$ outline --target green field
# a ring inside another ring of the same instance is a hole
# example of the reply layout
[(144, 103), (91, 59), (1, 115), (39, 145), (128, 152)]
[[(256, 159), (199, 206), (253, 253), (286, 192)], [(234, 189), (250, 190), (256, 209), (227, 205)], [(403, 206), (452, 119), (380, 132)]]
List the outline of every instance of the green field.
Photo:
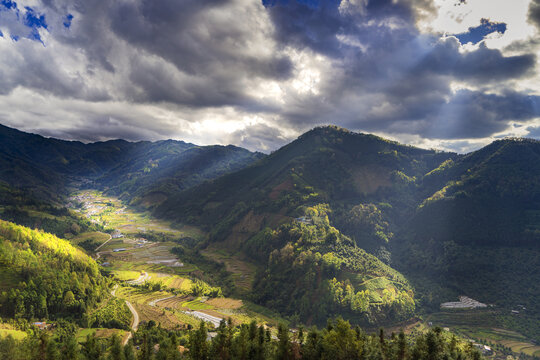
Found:
[(89, 240), (98, 244), (102, 244), (103, 243), (109, 239), (109, 235), (105, 233), (99, 232), (85, 232), (87, 233), (82, 233), (70, 239), (70, 243), (71, 242), (76, 245), (80, 244), (82, 242)]
[(112, 273), (117, 279), (121, 281), (125, 281), (134, 280), (140, 277), (141, 273), (140, 271), (131, 271), (113, 270)]
[(25, 338), (27, 335), (27, 333), (23, 331), (18, 330), (4, 329), (0, 329), (0, 337), (2, 338), (10, 336), (15, 339), (17, 340), (21, 340)]
[(199, 229), (189, 226), (184, 226), (179, 229), (172, 228), (169, 222), (158, 220), (150, 216), (149, 213), (143, 213), (137, 212), (126, 206), (117, 198), (109, 196), (105, 196), (102, 192), (95, 190), (85, 190), (74, 193), (73, 196), (77, 196), (85, 205), (85, 209), (82, 214), (88, 215), (90, 219), (108, 228), (116, 229), (125, 234), (135, 234), (141, 232), (151, 231), (188, 237), (199, 238), (204, 234)]
[(77, 333), (76, 338), (79, 343), (82, 343), (86, 341), (86, 337), (93, 335), (98, 338), (108, 338), (114, 334), (118, 334), (122, 338), (126, 334), (125, 330), (118, 329), (98, 328), (86, 328), (80, 329)]

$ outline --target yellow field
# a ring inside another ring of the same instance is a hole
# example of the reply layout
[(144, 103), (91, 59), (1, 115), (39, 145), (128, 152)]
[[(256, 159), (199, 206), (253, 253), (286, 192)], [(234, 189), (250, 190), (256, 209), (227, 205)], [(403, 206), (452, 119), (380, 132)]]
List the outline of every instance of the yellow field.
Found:
[(127, 281), (136, 279), (140, 277), (141, 273), (140, 271), (131, 271), (117, 270), (112, 271), (112, 272), (115, 277), (122, 281)]
[(163, 308), (154, 307), (142, 304), (133, 304), (138, 313), (141, 321), (148, 321), (152, 320), (157, 323), (161, 323), (161, 327), (168, 329), (174, 329), (182, 327), (187, 323), (185, 321), (181, 321), (179, 316), (173, 312), (162, 309)]
[(521, 342), (517, 341), (503, 340), (501, 340), (497, 342), (499, 343), (510, 348), (515, 352), (520, 353), (522, 352), (528, 355), (533, 355), (536, 353), (540, 353), (540, 346), (537, 346), (530, 343)]
[(128, 300), (134, 304), (146, 304), (151, 301), (173, 295), (164, 291), (150, 291), (148, 290), (129, 287), (118, 287), (116, 294), (119, 298), (123, 298)]
[(214, 299), (209, 299), (206, 303), (215, 307), (219, 309), (238, 309), (242, 307), (243, 305), (242, 301), (240, 300), (228, 298), (212, 298)]
[(86, 232), (78, 235), (70, 239), (70, 242), (77, 245), (82, 242), (86, 241), (87, 240), (91, 240), (101, 244), (109, 239), (109, 234), (104, 233), (100, 232)]
[(185, 291), (190, 291), (192, 286), (192, 280), (175, 275), (163, 273), (157, 273), (151, 272), (149, 273), (151, 281), (156, 281), (161, 282), (165, 286), (172, 289), (179, 289)]

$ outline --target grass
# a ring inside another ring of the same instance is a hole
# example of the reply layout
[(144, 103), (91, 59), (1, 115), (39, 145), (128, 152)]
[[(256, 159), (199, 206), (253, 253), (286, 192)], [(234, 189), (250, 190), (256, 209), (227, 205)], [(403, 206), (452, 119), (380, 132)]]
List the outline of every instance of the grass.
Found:
[(87, 336), (93, 335), (98, 338), (103, 338), (108, 339), (114, 334), (118, 334), (120, 338), (124, 338), (123, 337), (127, 331), (119, 329), (97, 328), (82, 328), (77, 332), (76, 338), (79, 343), (85, 343)]
[(200, 298), (187, 302), (182, 303), (182, 307), (185, 307), (190, 309), (191, 310), (197, 310), (195, 311), (202, 310), (209, 310), (214, 309), (214, 306), (213, 306), (201, 301)]
[(90, 240), (95, 242), (99, 244), (103, 243), (109, 239), (109, 235), (105, 233), (99, 232), (86, 232), (78, 235), (70, 239), (70, 243), (71, 242), (76, 245), (87, 240)]
[(118, 280), (123, 281), (127, 281), (136, 279), (140, 277), (141, 273), (140, 271), (131, 271), (117, 270), (113, 270), (112, 273)]
[(20, 340), (24, 339), (27, 335), (27, 333), (23, 331), (10, 329), (0, 329), (0, 338), (4, 338), (10, 336), (14, 339), (16, 340)]

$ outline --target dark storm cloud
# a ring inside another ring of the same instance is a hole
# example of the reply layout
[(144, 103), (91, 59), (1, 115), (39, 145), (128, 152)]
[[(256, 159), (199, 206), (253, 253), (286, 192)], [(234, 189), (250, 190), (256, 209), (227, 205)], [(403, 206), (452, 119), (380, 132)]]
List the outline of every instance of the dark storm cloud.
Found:
[(428, 129), (423, 135), (427, 137), (433, 137), (443, 139), (476, 138), (486, 137), (506, 129), (510, 121), (525, 121), (540, 117), (540, 96), (528, 96), (515, 92), (507, 92), (500, 95), (489, 94), (473, 91), (462, 90), (456, 93), (452, 100), (441, 107), (441, 116), (436, 117)]
[(464, 53), (459, 53), (459, 43), (457, 39), (452, 36), (446, 39), (438, 42), (434, 48), (416, 68), (415, 71), (420, 72), (427, 72), (440, 75), (449, 75), (456, 79), (484, 83), (494, 81), (499, 81), (523, 76), (535, 68), (536, 57), (534, 54), (529, 54), (507, 57), (503, 56), (500, 50), (487, 48), (485, 44), (481, 43), (478, 49), (470, 52)]
[(528, 13), (529, 21), (536, 25), (540, 30), (540, 0), (532, 0), (529, 6), (529, 11)]
[(244, 88), (246, 78), (254, 78), (284, 80), (291, 76), (292, 64), (287, 57), (275, 53), (263, 54), (252, 50), (253, 44), (252, 34), (246, 26), (245, 20), (250, 14), (245, 8), (237, 6), (229, 8), (230, 1), (202, 0), (185, 1), (161, 0), (146, 0), (138, 2), (121, 2), (114, 6), (111, 15), (111, 27), (115, 34), (131, 45), (174, 64), (177, 69), (187, 76), (183, 81), (176, 84), (183, 88), (180, 92), (175, 86), (170, 87), (169, 93), (152, 78), (168, 77), (156, 66), (152, 72), (150, 67), (143, 68), (132, 66), (130, 79), (142, 88), (149, 101), (169, 101), (196, 106), (210, 106), (239, 105), (254, 102)]
[[(354, 5), (348, 8), (342, 6), (348, 1), (330, 0), (307, 1), (291, 0), (262, 0), (276, 27), (275, 37), (278, 42), (297, 48), (309, 48), (313, 51), (333, 57), (343, 56), (351, 47), (339, 40), (338, 35), (353, 35), (359, 40), (369, 43), (375, 43), (375, 39), (369, 37), (374, 35), (379, 39), (385, 32), (385, 26), (380, 22), (398, 20), (401, 26), (414, 27), (413, 11), (408, 1), (397, 2), (390, 0), (367, 1), (365, 5)], [(426, 6), (425, 2), (419, 0), (417, 6)], [(386, 42), (378, 42), (378, 46), (386, 46)], [(375, 23), (368, 26), (368, 22)], [(373, 29), (367, 33), (367, 29)]]
[[(533, 53), (506, 57), (498, 49), (490, 49), (483, 43), (474, 51), (460, 52), (460, 42), (454, 37), (438, 38), (431, 35), (421, 35), (414, 25), (415, 2), (371, 1), (352, 9), (339, 8), (339, 2), (329, 1), (306, 4), (300, 1), (277, 1), (267, 5), (277, 28), (276, 39), (286, 45), (292, 45), (335, 57), (334, 64), (338, 71), (329, 75), (321, 83), (321, 96), (308, 98), (285, 109), (282, 115), (302, 130), (310, 124), (336, 122), (349, 128), (367, 131), (382, 131), (395, 134), (406, 133), (441, 139), (476, 138), (489, 136), (506, 128), (509, 120), (524, 121), (540, 116), (530, 105), (530, 98), (511, 90), (506, 82), (533, 75), (536, 57)], [(480, 91), (452, 91), (452, 81), (460, 81), (481, 89), (490, 84), (497, 84), (498, 95), (487, 95)]]
[[(0, 29), (29, 35), (8, 47), (6, 41), (0, 42), (0, 98), (26, 88), (44, 97), (47, 102), (53, 97), (80, 103), (73, 107), (81, 120), (70, 128), (68, 121), (57, 127), (45, 116), (33, 117), (38, 124), (31, 126), (45, 134), (73, 139), (98, 140), (113, 137), (135, 139), (168, 137), (180, 125), (200, 130), (200, 124), (231, 120), (241, 129), (224, 136), (230, 141), (254, 149), (271, 149), (288, 141), (291, 135), (321, 124), (334, 123), (356, 130), (419, 135), (425, 138), (453, 139), (486, 137), (502, 131), (512, 122), (526, 122), (538, 116), (538, 99), (512, 90), (517, 81), (535, 74), (536, 57), (532, 46), (523, 47), (516, 42), (505, 49), (514, 52), (512, 57), (483, 43), (465, 51), (456, 37), (420, 32), (417, 21), (437, 14), (432, 0), (112, 0), (42, 0), (33, 12), (31, 26), (4, 13)], [(467, 34), (478, 33), (482, 38), (492, 30), (503, 32), (493, 19)], [(529, 20), (539, 25), (540, 1), (535, 0), (530, 4)], [(41, 37), (29, 40), (34, 27)], [(156, 108), (164, 112), (150, 118)], [(25, 103), (9, 98), (9, 104)], [(254, 117), (257, 124), (247, 126)], [(145, 105), (133, 110), (131, 105)], [(7, 114), (13, 123), (15, 116)], [(151, 110), (140, 108), (154, 106)]]

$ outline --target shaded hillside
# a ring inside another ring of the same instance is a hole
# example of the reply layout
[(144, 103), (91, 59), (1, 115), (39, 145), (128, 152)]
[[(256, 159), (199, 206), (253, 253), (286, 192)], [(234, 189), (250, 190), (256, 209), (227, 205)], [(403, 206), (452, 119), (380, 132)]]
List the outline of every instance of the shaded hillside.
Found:
[(443, 184), (420, 205), (411, 229), (418, 236), (436, 239), (440, 241), (453, 240), (461, 244), (496, 245), (518, 246), (523, 245), (539, 246), (540, 237), (540, 142), (532, 140), (500, 140), (457, 161), (427, 175), (424, 182), (429, 184), (435, 176), (443, 180)]
[[(98, 187), (119, 195), (123, 195), (123, 199), (144, 206), (152, 206), (166, 199), (168, 193), (180, 191), (205, 181), (247, 166), (264, 155), (233, 146), (198, 146), (180, 141), (171, 140), (152, 142), (147, 141), (135, 142), (116, 140), (86, 144), (75, 141), (65, 141), (27, 133), (0, 125), (0, 218), (26, 226), (39, 228), (63, 236), (71, 231), (70, 227), (75, 224), (75, 234), (79, 228), (86, 229), (92, 226), (75, 214), (63, 209), (65, 198), (71, 187)], [(145, 190), (151, 186), (151, 193)]]
[(265, 156), (259, 153), (253, 153), (245, 149), (233, 146), (205, 146), (201, 147), (192, 145), (179, 146), (182, 142), (168, 140), (147, 144), (132, 155), (131, 159), (118, 165), (96, 181), (98, 186), (108, 188), (108, 191), (125, 199), (144, 206), (154, 206), (167, 198), (169, 194), (179, 192), (208, 180), (242, 168)]
[[(418, 207), (409, 223), (401, 228), (399, 236), (403, 241), (394, 244), (394, 254), (399, 257), (399, 268), (415, 278), (417, 284), (429, 282), (438, 286), (425, 289), (424, 304), (435, 308), (450, 295), (467, 294), (480, 300), (513, 309), (519, 304), (527, 306), (526, 316), (512, 319), (521, 330), (540, 339), (540, 329), (537, 325), (540, 321), (540, 181), (540, 142), (526, 139), (509, 139), (497, 141), (478, 151), (466, 155), (454, 162), (448, 162), (425, 176), (423, 183), (430, 187), (439, 183)], [(447, 288), (451, 292), (440, 292), (437, 287)]]
[(396, 320), (409, 316), (414, 312), (414, 295), (403, 276), (382, 262), (390, 262), (387, 247), (393, 236), (393, 229), (403, 222), (409, 211), (415, 209), (418, 183), (422, 176), (455, 155), (406, 146), (371, 135), (359, 134), (335, 127), (324, 127), (312, 130), (252, 166), (172, 196), (156, 209), (156, 214), (177, 221), (206, 226), (210, 233), (209, 241), (216, 247), (238, 252), (260, 264), (252, 296), (255, 301), (290, 315), (296, 314), (306, 321), (319, 321), (332, 314), (340, 313), (364, 323)]
[(323, 127), (312, 130), (250, 167), (173, 196), (156, 209), (156, 214), (178, 221), (195, 223), (219, 229), (213, 232), (215, 240), (222, 240), (229, 235), (233, 227), (252, 211), (256, 216), (250, 216), (248, 227), (254, 232), (260, 230), (264, 223), (275, 222), (277, 215), (293, 217), (302, 215), (299, 206), (327, 202), (348, 209), (361, 203), (378, 203), (388, 201), (399, 205), (396, 211), (413, 206), (416, 180), (453, 155), (406, 146), (371, 135), (359, 134), (335, 127)]

